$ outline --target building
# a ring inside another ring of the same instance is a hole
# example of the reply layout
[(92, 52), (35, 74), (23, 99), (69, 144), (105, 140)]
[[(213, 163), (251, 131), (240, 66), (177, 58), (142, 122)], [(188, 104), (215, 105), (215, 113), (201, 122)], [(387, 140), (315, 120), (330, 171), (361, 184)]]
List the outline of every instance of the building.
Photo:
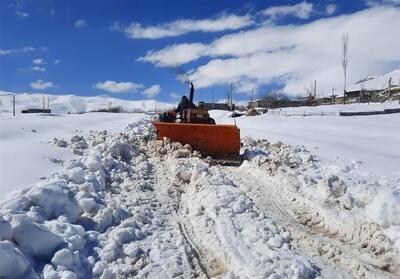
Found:
[(379, 89), (363, 89), (347, 91), (345, 94), (346, 98), (346, 102), (358, 102), (362, 103), (369, 102), (383, 102), (390, 99), (395, 100), (400, 100), (400, 85), (394, 85), (389, 88)]
[(248, 108), (273, 108), (292, 107), (296, 107), (306, 105), (308, 104), (308, 100), (307, 98), (296, 100), (291, 100), (286, 98), (280, 99), (271, 99), (266, 98), (262, 99), (258, 99), (248, 103)]
[[(199, 102), (198, 105), (201, 108), (208, 111), (209, 110), (230, 110), (230, 105), (226, 103), (213, 103)], [(232, 107), (233, 106), (232, 110), (235, 109), (235, 105), (233, 103)]]

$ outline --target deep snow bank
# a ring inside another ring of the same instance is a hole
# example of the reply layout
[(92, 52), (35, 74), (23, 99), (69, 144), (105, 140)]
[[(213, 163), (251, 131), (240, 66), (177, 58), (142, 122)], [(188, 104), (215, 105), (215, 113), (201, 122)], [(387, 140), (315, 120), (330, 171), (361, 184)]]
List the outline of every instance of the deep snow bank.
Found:
[[(139, 155), (138, 141), (148, 136), (151, 129), (146, 123), (142, 129), (139, 122), (135, 126), (135, 132), (129, 131), (123, 134), (108, 135), (104, 132), (94, 133), (86, 140), (90, 148), (85, 154), (64, 164), (63, 170), (50, 176), (34, 188), (23, 190), (0, 203), (0, 254), (2, 259), (6, 258), (10, 260), (2, 263), (5, 267), (0, 269), (0, 277), (12, 278), (37, 277), (41, 274), (46, 278), (68, 278), (112, 275), (114, 266), (110, 263), (122, 254), (127, 254), (132, 265), (131, 269), (125, 267), (124, 272), (133, 272), (135, 267), (132, 261), (137, 262), (144, 252), (138, 247), (123, 245), (135, 239), (143, 239), (149, 233), (148, 222), (148, 213), (145, 208), (111, 199), (109, 190), (114, 186), (119, 186), (130, 179), (136, 179), (144, 183), (145, 172), (141, 171), (144, 161), (143, 155)], [(7, 263), (12, 265), (7, 267)]]
[[(253, 175), (262, 180), (269, 194), (274, 196), (299, 222), (324, 234), (360, 250), (364, 258), (383, 269), (388, 269), (395, 273), (400, 273), (400, 194), (399, 180), (384, 178), (360, 171), (357, 163), (346, 165), (336, 165), (328, 161), (320, 161), (302, 146), (290, 146), (280, 142), (273, 144), (265, 140), (256, 140), (247, 137), (244, 141), (244, 155), (248, 160), (240, 167), (244, 174)], [(362, 270), (359, 276), (363, 275)]]

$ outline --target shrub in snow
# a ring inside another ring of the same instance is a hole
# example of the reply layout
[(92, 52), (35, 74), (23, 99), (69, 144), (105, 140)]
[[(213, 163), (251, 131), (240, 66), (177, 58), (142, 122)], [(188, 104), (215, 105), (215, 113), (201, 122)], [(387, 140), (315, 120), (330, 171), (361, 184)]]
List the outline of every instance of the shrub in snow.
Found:
[(0, 262), (0, 278), (24, 278), (28, 277), (28, 273), (33, 271), (32, 270), (31, 266), (28, 260), (15, 245), (10, 242), (11, 241), (5, 240), (7, 241), (0, 241), (0, 255), (2, 255)]
[(64, 244), (64, 239), (55, 234), (42, 225), (34, 223), (27, 216), (23, 215), (14, 215), (12, 221), (13, 233), (13, 237), (16, 242), (18, 246), (24, 253), (28, 254), (34, 258), (40, 260), (50, 260), (54, 253), (60, 246)]
[(68, 145), (67, 141), (63, 139), (53, 138), (52, 143), (53, 145), (64, 148), (68, 146)]

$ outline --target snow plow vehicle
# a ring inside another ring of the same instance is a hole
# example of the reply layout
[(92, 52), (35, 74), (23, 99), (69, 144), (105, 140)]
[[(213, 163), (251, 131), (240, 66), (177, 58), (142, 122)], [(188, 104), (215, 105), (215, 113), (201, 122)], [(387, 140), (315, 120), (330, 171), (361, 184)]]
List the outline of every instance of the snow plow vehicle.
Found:
[(216, 124), (207, 111), (194, 105), (193, 103), (194, 87), (192, 82), (187, 106), (182, 108), (180, 104), (176, 110), (171, 110), (159, 115), (157, 120), (152, 122), (156, 129), (157, 139), (161, 140), (165, 137), (183, 144), (190, 144), (194, 150), (198, 151), (204, 156), (210, 156), (215, 162), (223, 164), (232, 164), (241, 163), (241, 158), (239, 153), (240, 149), (240, 129), (235, 125), (224, 125)]

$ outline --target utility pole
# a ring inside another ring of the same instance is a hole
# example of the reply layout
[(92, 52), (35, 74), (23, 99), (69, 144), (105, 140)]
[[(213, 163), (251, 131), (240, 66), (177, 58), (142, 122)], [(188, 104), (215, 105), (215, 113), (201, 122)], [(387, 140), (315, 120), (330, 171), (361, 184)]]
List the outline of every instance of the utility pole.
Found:
[(254, 88), (252, 88), (251, 95), (251, 108), (254, 108), (254, 95), (253, 97), (254, 92)]
[(334, 93), (335, 89), (333, 86), (332, 88), (331, 100), (331, 104), (333, 104), (334, 98)]
[(49, 96), (47, 96), (47, 109), (50, 109), (49, 102)]
[(12, 96), (13, 110), (13, 116), (15, 116), (15, 95)]
[(388, 98), (390, 101), (391, 97), (391, 84), (392, 78), (390, 77), (388, 84)]
[(313, 105), (316, 105), (316, 85), (317, 87), (316, 83), (317, 83), (315, 79), (314, 81), (314, 89), (312, 101)]
[(316, 80), (314, 80), (314, 97), (316, 97)]
[(233, 83), (229, 84), (231, 85), (230, 90), (230, 109), (232, 112), (233, 108), (233, 101), (232, 97), (233, 93)]
[(348, 54), (348, 52), (349, 37), (347, 33), (344, 33), (342, 37), (342, 64), (344, 75), (344, 81), (343, 100), (343, 104), (345, 104), (346, 94), (347, 75)]

